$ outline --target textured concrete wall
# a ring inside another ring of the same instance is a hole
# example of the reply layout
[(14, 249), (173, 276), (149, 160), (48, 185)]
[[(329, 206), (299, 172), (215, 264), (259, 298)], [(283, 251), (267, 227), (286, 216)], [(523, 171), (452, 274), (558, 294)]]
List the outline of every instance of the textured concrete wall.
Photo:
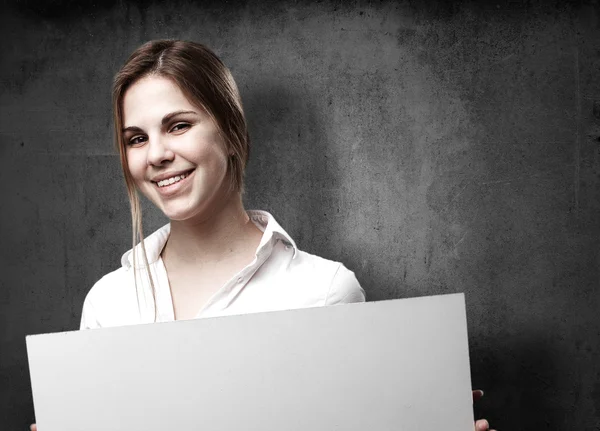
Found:
[[(74, 1), (42, 2), (4, 3), (0, 24), (2, 51), (0, 116), (0, 189), (2, 194), (0, 236), (0, 405), (2, 429), (23, 429), (33, 418), (24, 335), (77, 328), (84, 294), (100, 276), (118, 266), (121, 253), (129, 247), (129, 216), (117, 159), (112, 151), (109, 92), (112, 75), (136, 46), (149, 39), (170, 37), (198, 40), (214, 48), (234, 72), (245, 102), (253, 144), (247, 176), (246, 207), (270, 210), (305, 250), (344, 262), (355, 272), (372, 300), (465, 291), (467, 297), (473, 382), (488, 392), (476, 410), (501, 430), (588, 430), (600, 428), (600, 306), (599, 279), (600, 189), (600, 35), (598, 2), (565, 6), (499, 1), (455, 4), (411, 2), (273, 2), (260, 5), (172, 3), (168, 6), (119, 2), (100, 7)], [(147, 231), (164, 223), (162, 216), (150, 208), (146, 214)]]

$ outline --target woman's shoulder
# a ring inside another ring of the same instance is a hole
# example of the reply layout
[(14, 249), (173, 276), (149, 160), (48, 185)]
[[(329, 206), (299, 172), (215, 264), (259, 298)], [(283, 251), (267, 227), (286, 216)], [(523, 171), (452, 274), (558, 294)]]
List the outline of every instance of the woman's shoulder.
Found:
[[(82, 311), (81, 324), (81, 329), (87, 329), (106, 326), (111, 326), (123, 324), (127, 324), (126, 321), (121, 322), (121, 317), (130, 315), (137, 303), (137, 296), (132, 271), (124, 267), (121, 267), (106, 274), (96, 281), (88, 292), (85, 298)], [(114, 319), (115, 322), (111, 324)]]
[[(253, 222), (257, 224), (263, 231), (263, 243), (266, 244), (273, 240), (278, 245), (274, 248), (270, 259), (272, 271), (276, 273), (280, 271), (285, 275), (285, 285), (295, 287), (292, 291), (286, 289), (287, 293), (294, 295), (294, 291), (300, 297), (310, 298), (322, 305), (329, 305), (348, 302), (360, 302), (365, 301), (365, 293), (353, 272), (340, 262), (316, 255), (299, 249), (293, 239), (281, 226), (269, 212), (258, 210), (249, 210), (248, 213)], [(267, 269), (266, 273), (271, 273), (271, 270)]]
[[(138, 278), (138, 282), (145, 279), (146, 263), (141, 256), (143, 252), (140, 243), (135, 247), (136, 253), (136, 258), (134, 263), (133, 253), (133, 249), (130, 249), (123, 254), (120, 260), (121, 266), (118, 268), (104, 275), (92, 286), (87, 295), (86, 300), (104, 304), (131, 298), (136, 298), (134, 266), (135, 266)], [(168, 224), (160, 228), (144, 239), (145, 250), (147, 255), (147, 262), (150, 267), (155, 266), (160, 256), (160, 253), (168, 237), (170, 229), (170, 225)]]
[(291, 267), (301, 278), (305, 279), (305, 286), (309, 283), (313, 282), (313, 286), (321, 286), (326, 290), (325, 295), (325, 305), (332, 305), (341, 303), (362, 302), (366, 301), (366, 295), (354, 272), (348, 268), (341, 262), (323, 257), (300, 250), (296, 250), (296, 255), (292, 261)]
[(122, 266), (119, 268), (109, 272), (104, 275), (94, 283), (88, 293), (88, 296), (96, 298), (122, 293), (127, 290), (128, 287), (133, 286), (133, 271), (129, 268)]

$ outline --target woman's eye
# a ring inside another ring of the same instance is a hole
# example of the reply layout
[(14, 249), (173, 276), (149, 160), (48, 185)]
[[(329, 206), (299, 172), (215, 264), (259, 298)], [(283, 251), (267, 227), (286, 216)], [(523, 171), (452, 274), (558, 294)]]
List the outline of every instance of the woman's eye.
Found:
[(186, 123), (177, 123), (171, 128), (170, 132), (176, 132), (185, 130), (189, 128), (190, 126), (190, 124)]
[(138, 145), (144, 142), (145, 142), (146, 138), (143, 136), (137, 135), (139, 136), (135, 136), (129, 139), (128, 144), (131, 145)]

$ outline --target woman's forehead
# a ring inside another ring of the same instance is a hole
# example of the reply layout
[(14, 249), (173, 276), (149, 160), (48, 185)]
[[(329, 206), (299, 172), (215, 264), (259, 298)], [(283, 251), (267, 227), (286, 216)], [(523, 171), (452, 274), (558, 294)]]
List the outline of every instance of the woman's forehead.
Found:
[(125, 93), (123, 100), (123, 127), (130, 127), (134, 126), (141, 127), (145, 124), (149, 125), (156, 122), (160, 122), (164, 116), (170, 113), (178, 111), (193, 111), (198, 112), (198, 108), (194, 106), (176, 84), (171, 80), (160, 76), (150, 75), (139, 80), (132, 84)]

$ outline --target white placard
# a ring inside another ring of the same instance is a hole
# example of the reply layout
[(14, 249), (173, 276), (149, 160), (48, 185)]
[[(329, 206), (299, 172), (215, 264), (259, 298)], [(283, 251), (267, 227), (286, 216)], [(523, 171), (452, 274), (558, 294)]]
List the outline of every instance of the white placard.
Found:
[(27, 344), (36, 418), (40, 431), (154, 431), (177, 430), (228, 431), (420, 431), (473, 431), (472, 401), (464, 294), (447, 295), (241, 315), (153, 324), (28, 336)]

